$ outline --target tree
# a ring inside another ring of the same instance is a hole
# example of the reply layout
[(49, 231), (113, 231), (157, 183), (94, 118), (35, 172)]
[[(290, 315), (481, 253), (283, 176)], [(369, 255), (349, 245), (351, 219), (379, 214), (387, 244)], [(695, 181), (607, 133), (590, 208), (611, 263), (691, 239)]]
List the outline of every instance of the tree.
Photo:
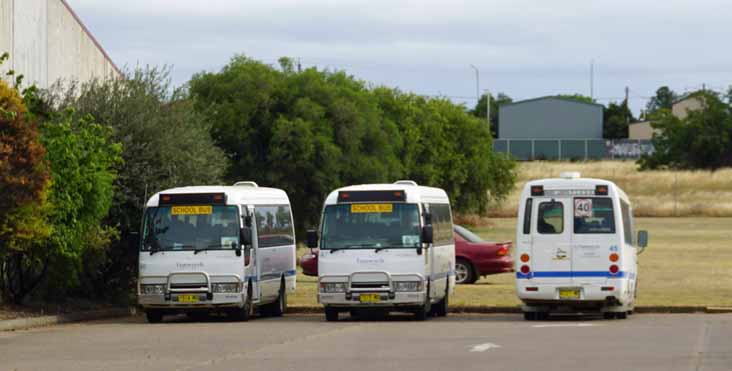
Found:
[(582, 95), (583, 94), (560, 94), (555, 96), (555, 97), (579, 102), (595, 104), (596, 103), (594, 99), (590, 97)]
[(138, 231), (143, 208), (148, 198), (158, 191), (177, 186), (219, 184), (228, 165), (226, 155), (212, 142), (207, 118), (196, 111), (185, 90), (171, 88), (168, 68), (138, 68), (126, 74), (126, 78), (117, 80), (95, 80), (81, 85), (74, 83), (65, 86), (57, 85), (43, 94), (46, 106), (57, 112), (70, 108), (74, 110), (77, 117), (93, 116), (93, 121), (111, 129), (110, 142), (122, 144), (122, 162), (117, 162), (114, 184), (115, 193), (109, 215), (105, 218), (104, 225), (118, 229), (119, 236), (108, 250), (106, 256), (95, 256), (103, 263), (96, 267), (95, 279), (84, 281), (94, 285), (90, 290), (103, 293), (120, 293), (124, 298), (134, 274), (136, 255), (127, 248), (131, 232)]
[(628, 138), (628, 123), (636, 120), (628, 107), (627, 101), (625, 100), (621, 103), (611, 102), (603, 111), (603, 138), (608, 139), (623, 139)]
[[(499, 107), (504, 104), (512, 103), (512, 98), (504, 93), (497, 93), (499, 94), (495, 97), (491, 95), (490, 106), (490, 125), (493, 138), (497, 138), (499, 134)], [(486, 103), (487, 95), (483, 93), (473, 110), (470, 111), (473, 115), (484, 120), (486, 116)]]
[(646, 106), (646, 114), (650, 115), (656, 112), (661, 109), (671, 109), (675, 100), (679, 97), (677, 94), (667, 86), (663, 86), (656, 90), (655, 96), (650, 99)]
[(678, 169), (708, 169), (712, 170), (732, 166), (732, 109), (729, 104), (724, 103), (717, 94), (703, 91), (692, 95), (702, 101), (702, 109), (689, 112), (687, 117), (682, 120), (674, 116), (669, 109), (660, 109), (651, 116), (651, 126), (660, 132), (653, 137), (655, 153), (643, 157), (639, 161), (641, 169), (673, 168)]
[(190, 81), (190, 90), (195, 99), (197, 109), (211, 119), (211, 132), (218, 145), (228, 154), (232, 162), (227, 175), (229, 179), (250, 179), (285, 189), (292, 200), (298, 233), (317, 223), (324, 198), (331, 190), (349, 184), (391, 182), (397, 179), (410, 178), (422, 184), (444, 187), (454, 199), (457, 211), (485, 211), (488, 201), (503, 197), (513, 183), (513, 162), (499, 160), (493, 152), (490, 132), (484, 122), (466, 112), (463, 107), (442, 99), (427, 99), (385, 87), (372, 88), (342, 71), (321, 71), (314, 68), (295, 71), (290, 59), (281, 59), (279, 70), (242, 56), (236, 56), (218, 73), (199, 73)]

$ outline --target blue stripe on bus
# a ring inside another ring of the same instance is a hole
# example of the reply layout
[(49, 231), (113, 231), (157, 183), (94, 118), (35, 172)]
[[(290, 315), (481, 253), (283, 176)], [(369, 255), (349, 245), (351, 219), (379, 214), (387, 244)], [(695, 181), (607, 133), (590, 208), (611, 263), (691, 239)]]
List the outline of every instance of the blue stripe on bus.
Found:
[(587, 277), (612, 278), (621, 278), (625, 277), (627, 273), (623, 271), (614, 274), (607, 271), (537, 271), (526, 274), (519, 272), (516, 273), (516, 278), (519, 279), (544, 278), (564, 278)]

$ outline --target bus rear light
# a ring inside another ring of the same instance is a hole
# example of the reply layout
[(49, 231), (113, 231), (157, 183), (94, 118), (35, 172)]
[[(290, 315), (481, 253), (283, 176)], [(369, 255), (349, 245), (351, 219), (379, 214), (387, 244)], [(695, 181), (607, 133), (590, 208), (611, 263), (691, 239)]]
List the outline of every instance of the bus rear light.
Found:
[(618, 266), (613, 264), (609, 268), (610, 273), (613, 274), (617, 274), (619, 272), (619, 268)]
[(613, 253), (609, 255), (609, 260), (612, 262), (617, 262), (619, 259), (619, 255), (617, 253)]
[(595, 194), (598, 195), (607, 196), (608, 194), (608, 186), (606, 185), (597, 185), (595, 189)]
[(526, 287), (526, 291), (533, 292), (538, 292), (538, 287)]
[(614, 291), (614, 287), (612, 286), (605, 286), (600, 288), (602, 289), (600, 290), (605, 291)]
[(531, 270), (529, 266), (527, 265), (522, 265), (520, 268), (520, 270), (522, 274), (526, 274), (530, 273)]
[(530, 259), (530, 257), (529, 255), (524, 253), (520, 257), (521, 262), (528, 263)]
[(531, 189), (531, 195), (534, 196), (542, 196), (544, 195), (544, 191), (543, 186), (532, 186)]

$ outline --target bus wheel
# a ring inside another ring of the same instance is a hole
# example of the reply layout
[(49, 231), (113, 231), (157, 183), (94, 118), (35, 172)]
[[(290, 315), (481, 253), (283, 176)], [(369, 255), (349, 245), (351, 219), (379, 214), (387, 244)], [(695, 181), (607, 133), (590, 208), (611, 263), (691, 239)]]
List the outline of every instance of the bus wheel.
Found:
[(244, 322), (249, 320), (252, 316), (253, 308), (251, 286), (251, 282), (247, 291), (247, 297), (245, 302), (242, 308), (235, 308), (230, 314), (231, 318), (235, 320)]
[(334, 321), (338, 321), (339, 313), (337, 309), (329, 307), (325, 307), (325, 315), (326, 321), (332, 322)]
[(442, 300), (440, 300), (437, 304), (433, 305), (432, 310), (433, 314), (438, 317), (443, 317), (447, 316), (448, 312), (448, 301), (449, 287), (450, 286), (446, 287), (445, 295)]
[(163, 314), (161, 310), (152, 309), (148, 309), (147, 311), (146, 309), (146, 318), (149, 323), (158, 323), (162, 322), (163, 316)]
[(626, 319), (627, 317), (627, 312), (616, 312), (618, 313), (613, 313), (615, 314), (615, 318), (620, 319)]
[(614, 319), (615, 317), (615, 313), (611, 312), (604, 312), (603, 314), (603, 318), (608, 320), (610, 319)]
[(537, 313), (535, 312), (524, 312), (523, 315), (525, 320), (530, 321), (537, 320)]
[(549, 312), (535, 312), (535, 319), (540, 321), (544, 321), (548, 320), (549, 316)]
[(287, 303), (286, 291), (284, 281), (282, 281), (277, 300), (269, 306), (269, 314), (274, 317), (281, 317), (284, 313), (286, 309)]

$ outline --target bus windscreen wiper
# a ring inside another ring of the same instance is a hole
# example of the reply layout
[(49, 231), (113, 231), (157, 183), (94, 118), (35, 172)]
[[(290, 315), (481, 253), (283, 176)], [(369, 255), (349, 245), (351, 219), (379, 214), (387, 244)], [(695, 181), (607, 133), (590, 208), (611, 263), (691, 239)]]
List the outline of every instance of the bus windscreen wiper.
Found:
[(374, 244), (355, 244), (353, 245), (349, 245), (345, 247), (334, 248), (332, 249), (328, 249), (326, 250), (330, 250), (331, 254), (336, 251), (354, 248), (369, 248), (374, 246)]
[(377, 253), (381, 251), (386, 249), (397, 248), (402, 248), (405, 246), (380, 246), (382, 247), (378, 247), (375, 249), (375, 253)]

